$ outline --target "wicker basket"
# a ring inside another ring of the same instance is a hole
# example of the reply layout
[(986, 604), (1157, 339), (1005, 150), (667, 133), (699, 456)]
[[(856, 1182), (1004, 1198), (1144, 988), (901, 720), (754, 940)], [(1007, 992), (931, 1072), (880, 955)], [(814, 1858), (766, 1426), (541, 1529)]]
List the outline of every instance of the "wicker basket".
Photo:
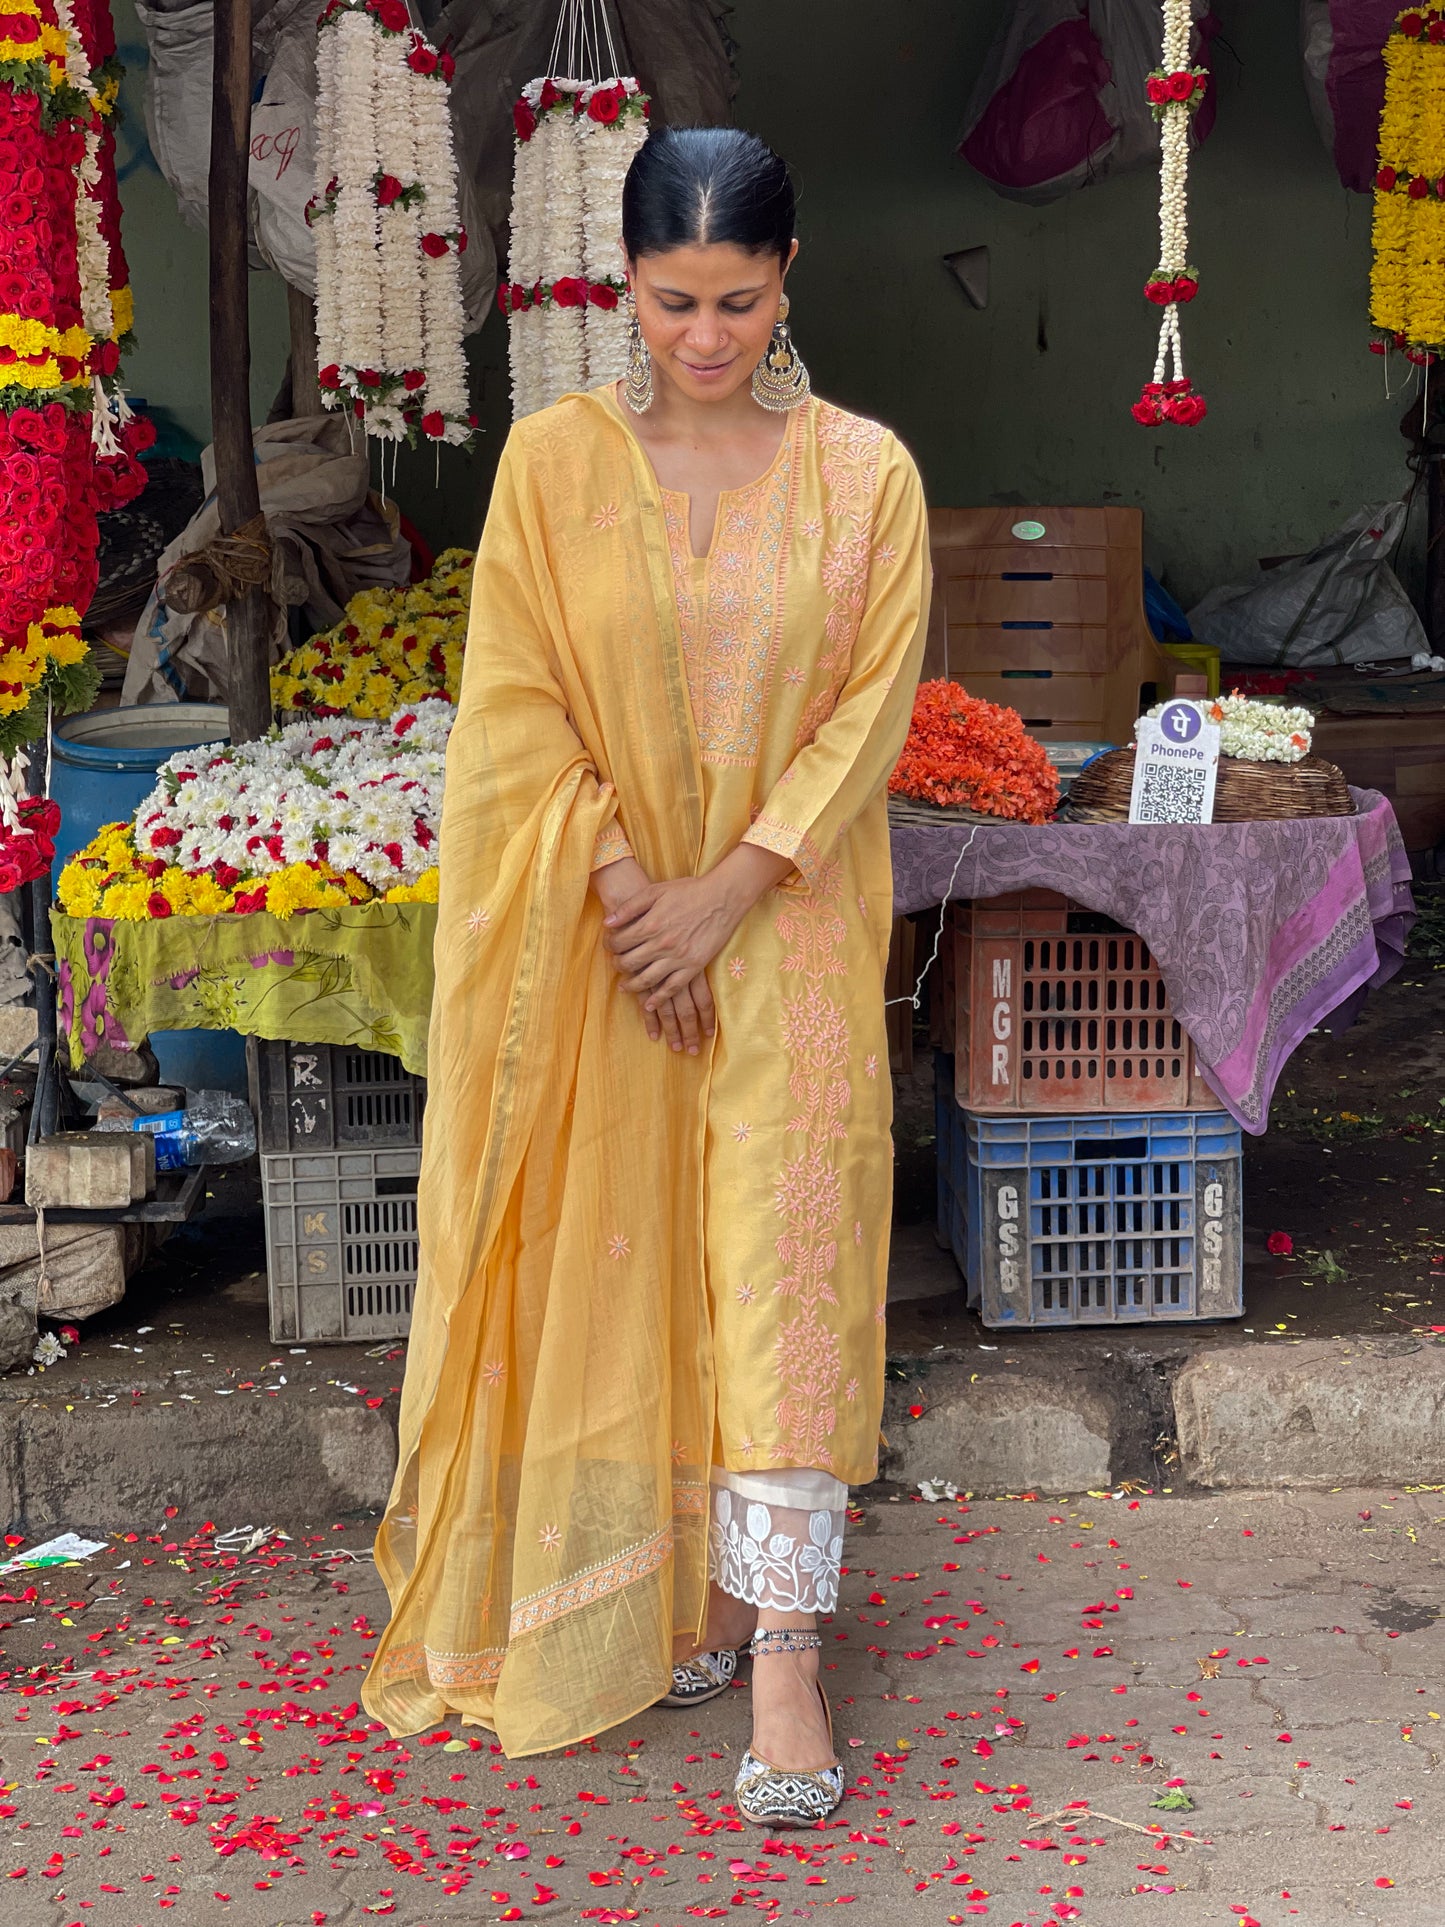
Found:
[(978, 824), (997, 824), (1008, 820), (1001, 817), (978, 812), (961, 805), (934, 805), (920, 800), (895, 795), (888, 798), (888, 813), (891, 822), (932, 826), (951, 821)]
[[(1295, 763), (1256, 762), (1221, 756), (1218, 769), (1213, 816), (1214, 823), (1235, 823), (1259, 820), (1354, 815), (1355, 805), (1344, 776), (1336, 766), (1320, 758), (1308, 756)], [(1128, 819), (1136, 753), (1131, 746), (1097, 758), (1075, 779), (1061, 817), (1078, 822), (1124, 822)]]

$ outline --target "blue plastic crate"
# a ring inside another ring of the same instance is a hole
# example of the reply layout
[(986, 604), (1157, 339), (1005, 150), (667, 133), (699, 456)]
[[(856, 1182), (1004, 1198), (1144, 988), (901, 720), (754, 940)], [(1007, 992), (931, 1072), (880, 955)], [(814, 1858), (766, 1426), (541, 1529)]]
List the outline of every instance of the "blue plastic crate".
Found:
[(1242, 1314), (1242, 1146), (1240, 1129), (1225, 1112), (1021, 1116), (980, 1115), (944, 1105), (952, 1089), (950, 1064), (938, 1067), (939, 1236), (954, 1252), (985, 1324), (997, 1328), (1218, 1319)]

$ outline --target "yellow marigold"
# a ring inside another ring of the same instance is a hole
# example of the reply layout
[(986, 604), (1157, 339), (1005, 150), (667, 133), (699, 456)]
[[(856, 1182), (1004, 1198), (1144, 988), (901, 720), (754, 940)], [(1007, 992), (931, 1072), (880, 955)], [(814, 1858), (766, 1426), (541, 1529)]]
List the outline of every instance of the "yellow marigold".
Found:
[(385, 901), (390, 902), (413, 902), (434, 903), (438, 902), (439, 886), (439, 868), (433, 867), (422, 874), (415, 884), (406, 884), (394, 886), (387, 891)]
[(100, 915), (111, 919), (141, 921), (149, 917), (148, 903), (152, 886), (146, 878), (120, 880), (106, 889), (101, 900)]
[(110, 291), (113, 323), (112, 335), (114, 339), (119, 340), (134, 329), (134, 300), (132, 288), (128, 285)]
[(234, 895), (220, 886), (208, 871), (187, 877), (187, 886), (182, 903), (176, 906), (189, 915), (216, 915), (232, 911), (234, 904)]
[(66, 915), (83, 918), (97, 914), (101, 894), (100, 885), (103, 872), (86, 867), (80, 860), (74, 859), (62, 869), (57, 886), (58, 902)]

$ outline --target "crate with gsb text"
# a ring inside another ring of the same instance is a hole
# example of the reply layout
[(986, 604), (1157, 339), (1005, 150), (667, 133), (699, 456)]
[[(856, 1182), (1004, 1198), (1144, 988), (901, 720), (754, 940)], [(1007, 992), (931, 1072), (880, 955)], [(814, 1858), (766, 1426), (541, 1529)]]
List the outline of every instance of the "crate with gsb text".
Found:
[(1143, 938), (1052, 891), (1032, 890), (951, 906), (939, 957), (943, 965), (934, 1028), (934, 1043), (955, 1055), (958, 1103), (982, 1112), (1063, 1112), (1216, 1109), (1219, 1101), (1198, 1072), (1192, 1044), (1170, 1008), (1167, 989)]
[(939, 1242), (951, 1249), (968, 1283), (969, 1301), (990, 1328), (1014, 1328), (1223, 1319), (1242, 1314), (1241, 1130), (1222, 1112), (1026, 1117), (968, 1114), (952, 1104), (946, 1067), (939, 1082)]

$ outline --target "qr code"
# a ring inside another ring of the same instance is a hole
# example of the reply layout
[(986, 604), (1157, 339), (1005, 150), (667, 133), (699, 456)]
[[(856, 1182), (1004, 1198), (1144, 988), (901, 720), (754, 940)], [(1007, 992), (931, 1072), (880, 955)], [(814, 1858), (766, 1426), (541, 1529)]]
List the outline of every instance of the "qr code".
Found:
[(1151, 763), (1146, 766), (1140, 799), (1138, 820), (1143, 823), (1196, 823), (1201, 820), (1208, 769)]

